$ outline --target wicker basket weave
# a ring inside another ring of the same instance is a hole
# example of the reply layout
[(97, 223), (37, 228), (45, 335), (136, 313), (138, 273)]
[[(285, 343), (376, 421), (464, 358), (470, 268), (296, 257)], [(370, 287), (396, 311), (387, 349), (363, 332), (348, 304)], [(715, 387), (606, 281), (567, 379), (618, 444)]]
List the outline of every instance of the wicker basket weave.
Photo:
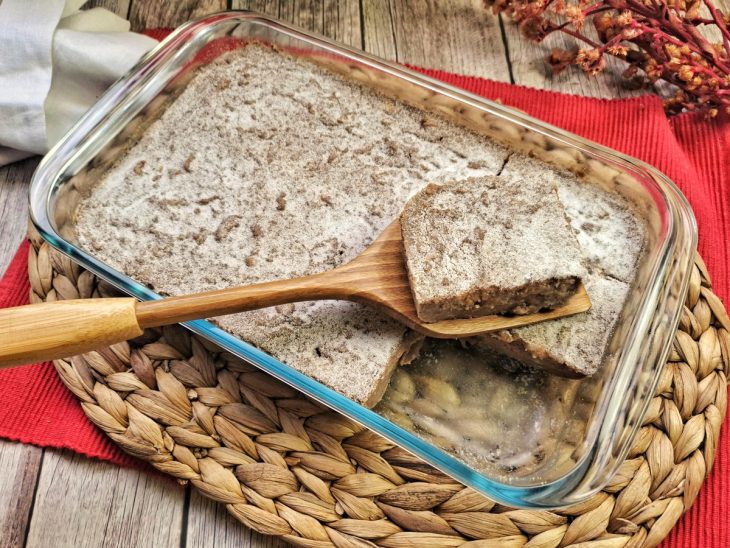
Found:
[[(582, 504), (557, 512), (517, 510), (497, 505), (368, 430), (310, 400), (290, 388), (178, 327), (148, 330), (141, 338), (54, 364), (65, 385), (78, 397), (87, 416), (124, 450), (183, 482), (190, 482), (206, 496), (221, 503), (242, 523), (264, 534), (277, 535), (298, 546), (383, 547), (473, 546), (522, 547), (633, 547), (657, 545), (692, 504), (714, 460), (719, 431), (726, 411), (730, 344), (730, 320), (719, 298), (713, 292), (703, 262), (698, 256), (673, 349), (640, 432), (626, 462), (607, 488)], [(114, 294), (108, 286), (53, 249), (32, 231), (29, 264), (32, 302), (105, 296)]]

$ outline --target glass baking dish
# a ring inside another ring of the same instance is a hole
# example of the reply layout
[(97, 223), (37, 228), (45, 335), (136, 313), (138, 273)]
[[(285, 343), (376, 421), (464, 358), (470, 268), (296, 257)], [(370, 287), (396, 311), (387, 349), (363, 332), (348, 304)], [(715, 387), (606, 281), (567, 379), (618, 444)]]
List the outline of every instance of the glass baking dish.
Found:
[[(626, 456), (647, 409), (672, 342), (687, 289), (698, 231), (689, 205), (670, 179), (646, 164), (542, 122), (516, 110), (460, 90), (407, 69), (271, 19), (248, 12), (226, 12), (183, 25), (145, 56), (130, 73), (115, 84), (42, 161), (33, 178), (30, 194), (31, 219), (39, 232), (51, 245), (117, 288), (144, 301), (161, 298), (139, 280), (130, 279), (76, 244), (73, 225), (76, 206), (101, 174), (114, 163), (189, 82), (197, 69), (225, 51), (241, 47), (253, 40), (274, 46), (296, 56), (304, 56), (384, 94), (461, 124), (503, 145), (580, 174), (584, 181), (623, 195), (636, 206), (646, 224), (645, 249), (637, 275), (599, 371), (593, 378), (577, 381), (505, 368), (496, 355), (481, 355), (452, 342), (427, 341), (423, 356), (407, 369), (412, 375), (431, 375), (438, 382), (458, 377), (457, 386), (469, 385), (475, 370), (488, 385), (483, 391), (485, 451), (496, 444), (512, 447), (512, 456), (541, 453), (528, 467), (498, 461), (469, 466), (450, 442), (359, 405), (205, 320), (187, 322), (185, 327), (400, 445), (454, 478), (478, 490), (499, 503), (523, 507), (558, 507), (578, 503), (605, 486)], [(536, 442), (541, 434), (551, 439)]]

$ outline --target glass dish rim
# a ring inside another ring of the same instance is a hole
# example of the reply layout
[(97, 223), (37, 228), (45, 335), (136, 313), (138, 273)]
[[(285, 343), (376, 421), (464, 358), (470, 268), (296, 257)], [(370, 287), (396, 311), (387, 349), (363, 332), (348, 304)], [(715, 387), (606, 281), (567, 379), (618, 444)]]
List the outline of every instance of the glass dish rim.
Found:
[[(324, 38), (269, 17), (246, 11), (228, 11), (190, 22), (178, 28), (140, 60), (129, 72), (113, 85), (67, 134), (43, 159), (33, 175), (30, 192), (30, 216), (35, 227), (46, 241), (88, 270), (125, 292), (143, 300), (160, 299), (159, 295), (109, 266), (65, 239), (55, 230), (50, 211), (53, 196), (68, 165), (86, 142), (90, 132), (96, 131), (119, 105), (130, 100), (127, 91), (144, 89), (155, 77), (146, 78), (153, 68), (173, 61), (175, 51), (182, 45), (197, 40), (203, 42), (206, 31), (223, 22), (254, 22), (337, 54), (357, 61), (477, 107), (499, 117), (559, 140), (572, 147), (588, 149), (626, 163), (650, 177), (661, 190), (661, 196), (670, 212), (667, 216), (668, 231), (677, 230), (675, 217), (679, 216), (690, 229), (689, 250), (696, 249), (697, 237), (696, 222), (686, 199), (670, 179), (646, 163), (536, 119), (523, 112), (483, 98), (402, 66)], [(579, 499), (562, 501), (581, 481), (601, 438), (600, 432), (606, 428), (605, 417), (582, 461), (561, 477), (544, 484), (532, 486), (514, 486), (486, 477), (443, 451), (395, 425), (383, 417), (299, 372), (260, 350), (204, 320), (196, 320), (182, 325), (300, 390), (314, 399), (377, 432), (451, 476), (501, 503), (526, 508), (546, 508), (575, 503)], [(680, 303), (684, 301), (692, 263), (689, 259), (683, 281)], [(647, 398), (629, 440), (633, 440), (651, 399)], [(677, 306), (672, 323), (672, 334), (679, 321), (682, 306)], [(580, 493), (580, 501), (598, 491), (603, 484)], [(658, 381), (660, 368), (655, 368), (650, 385), (652, 391)], [(662, 256), (666, 253), (671, 239), (668, 235), (662, 243)], [(662, 355), (664, 362), (671, 346), (671, 337)], [(624, 458), (620, 457), (614, 465), (614, 472)], [(627, 441), (623, 446), (624, 457), (629, 448)], [(665, 261), (657, 259), (657, 266)], [(640, 310), (648, 308), (644, 302)]]

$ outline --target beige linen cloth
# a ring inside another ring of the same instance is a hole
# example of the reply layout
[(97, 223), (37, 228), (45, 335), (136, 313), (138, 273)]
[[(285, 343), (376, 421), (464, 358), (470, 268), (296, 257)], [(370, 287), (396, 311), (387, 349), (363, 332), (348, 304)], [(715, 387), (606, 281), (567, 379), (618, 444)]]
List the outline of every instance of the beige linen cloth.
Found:
[(155, 40), (129, 31), (129, 22), (102, 8), (80, 10), (86, 0), (0, 0), (0, 166), (36, 154), (43, 154), (60, 139), (79, 117), (97, 100), (107, 87), (130, 69), (142, 55), (156, 44)]

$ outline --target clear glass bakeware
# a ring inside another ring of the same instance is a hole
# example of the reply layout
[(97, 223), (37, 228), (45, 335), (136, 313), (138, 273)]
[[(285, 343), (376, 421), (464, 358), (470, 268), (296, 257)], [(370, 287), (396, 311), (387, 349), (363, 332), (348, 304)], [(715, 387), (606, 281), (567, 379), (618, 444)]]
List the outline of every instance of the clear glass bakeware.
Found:
[[(74, 243), (74, 212), (83, 196), (189, 82), (198, 67), (213, 60), (218, 54), (256, 40), (308, 58), (382, 93), (460, 124), (508, 147), (577, 173), (584, 181), (621, 194), (631, 200), (646, 222), (646, 250), (621, 318), (609, 344), (601, 371), (591, 379), (576, 381), (505, 366), (496, 355), (480, 355), (453, 342), (427, 342), (422, 358), (403, 370), (421, 383), (437, 383), (431, 394), (441, 398), (445, 390), (472, 390), (477, 370), (483, 387), (482, 423), (475, 428), (484, 434), (486, 449), (500, 442), (513, 448), (511, 460), (468, 464), (445, 438), (361, 406), (204, 320), (188, 322), (185, 327), (409, 450), (437, 468), (500, 503), (524, 507), (557, 507), (578, 503), (605, 486), (625, 458), (645, 414), (670, 347), (684, 301), (698, 233), (690, 207), (672, 182), (649, 165), (544, 123), (521, 112), (455, 88), (415, 72), (263, 16), (247, 12), (227, 12), (183, 25), (141, 60), (125, 77), (118, 81), (43, 160), (34, 175), (30, 195), (32, 221), (42, 236), (53, 246), (122, 291), (145, 301), (161, 298), (139, 281), (125, 276)], [(530, 451), (536, 432), (551, 439), (540, 441), (528, 466), (517, 462)], [(426, 400), (430, 389), (421, 384), (416, 389)], [(392, 382), (407, 382), (397, 373)], [(449, 389), (438, 383), (453, 383)]]

